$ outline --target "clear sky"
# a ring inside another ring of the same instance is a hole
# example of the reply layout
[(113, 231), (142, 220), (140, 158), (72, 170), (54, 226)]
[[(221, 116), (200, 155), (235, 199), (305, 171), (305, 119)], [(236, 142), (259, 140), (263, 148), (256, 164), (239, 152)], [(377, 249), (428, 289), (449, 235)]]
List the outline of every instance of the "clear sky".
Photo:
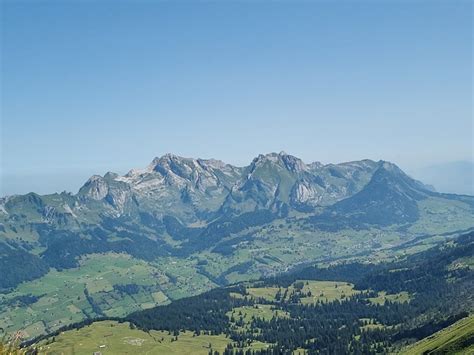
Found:
[(75, 192), (90, 175), (110, 171), (125, 172), (131, 168), (146, 166), (154, 157), (169, 152), (189, 157), (216, 158), (238, 165), (246, 165), (259, 153), (284, 150), (307, 161), (338, 162), (365, 158), (390, 160), (410, 171), (418, 167), (451, 161), (472, 160), (472, 6), (470, 1), (249, 1), (233, 2), (169, 1), (15, 1), (3, 0), (2, 9), (1, 195), (34, 191), (42, 193), (66, 190)]

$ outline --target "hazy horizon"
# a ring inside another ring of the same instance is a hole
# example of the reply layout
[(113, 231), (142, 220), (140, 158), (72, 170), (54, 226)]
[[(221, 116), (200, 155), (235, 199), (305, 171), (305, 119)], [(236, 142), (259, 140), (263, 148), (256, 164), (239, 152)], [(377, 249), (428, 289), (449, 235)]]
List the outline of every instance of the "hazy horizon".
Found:
[(304, 160), (331, 163), (364, 159), (392, 161), (415, 178), (423, 177), (422, 169), (432, 166), (473, 160), (472, 93), (472, 5), (468, 2), (344, 2), (259, 3), (135, 2), (24, 2), (3, 1), (2, 30), (1, 157), (0, 196), (29, 192), (48, 193), (66, 190), (74, 192), (92, 175), (112, 171), (124, 173), (130, 169), (146, 166), (152, 158), (168, 152), (187, 157), (216, 158), (235, 165), (247, 165), (257, 154), (283, 150)]

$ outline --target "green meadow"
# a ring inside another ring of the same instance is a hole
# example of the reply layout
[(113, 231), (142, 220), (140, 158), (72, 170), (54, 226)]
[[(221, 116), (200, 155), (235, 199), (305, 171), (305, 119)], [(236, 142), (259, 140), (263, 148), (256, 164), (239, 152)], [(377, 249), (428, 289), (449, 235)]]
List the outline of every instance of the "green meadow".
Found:
[[(0, 318), (0, 326), (8, 332), (12, 332), (17, 329), (24, 330), (29, 338), (47, 332), (51, 332), (67, 324), (79, 321), (88, 316), (96, 316), (90, 301), (98, 305), (106, 316), (123, 316), (133, 311), (166, 303), (170, 300), (162, 291), (169, 283), (168, 277), (155, 267), (124, 254), (116, 254), (110, 253), (103, 255), (94, 254), (82, 259), (79, 267), (59, 272), (53, 269), (46, 275), (36, 280), (20, 284), (13, 292), (5, 295), (0, 295), (0, 304), (7, 304), (17, 297), (28, 295), (37, 297), (36, 301), (27, 305), (12, 307), (1, 307)], [(126, 285), (133, 284), (137, 285), (139, 290), (136, 294), (130, 295), (114, 290), (114, 285)], [(86, 289), (89, 295), (89, 301), (84, 293)]]

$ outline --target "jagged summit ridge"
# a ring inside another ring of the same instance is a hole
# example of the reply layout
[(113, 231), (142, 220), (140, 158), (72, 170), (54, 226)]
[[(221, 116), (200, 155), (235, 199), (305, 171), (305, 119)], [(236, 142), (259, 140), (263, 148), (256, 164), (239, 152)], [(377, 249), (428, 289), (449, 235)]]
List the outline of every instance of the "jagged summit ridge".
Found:
[(229, 210), (239, 213), (262, 208), (272, 208), (285, 204), (301, 209), (306, 209), (329, 205), (355, 194), (367, 184), (381, 163), (389, 170), (403, 174), (395, 165), (385, 162), (377, 162), (366, 160), (336, 164), (324, 164), (317, 162), (306, 164), (300, 159), (284, 152), (276, 153), (260, 154), (246, 167), (237, 167), (215, 159), (185, 158), (170, 153), (154, 158), (146, 168), (130, 170), (124, 177), (109, 172), (103, 177), (95, 175), (89, 179), (79, 192), (81, 196), (104, 201), (123, 210), (128, 200), (132, 199), (138, 203), (150, 206), (158, 203), (177, 206), (182, 209), (187, 209), (183, 205), (189, 204), (197, 208), (211, 211), (220, 209)]

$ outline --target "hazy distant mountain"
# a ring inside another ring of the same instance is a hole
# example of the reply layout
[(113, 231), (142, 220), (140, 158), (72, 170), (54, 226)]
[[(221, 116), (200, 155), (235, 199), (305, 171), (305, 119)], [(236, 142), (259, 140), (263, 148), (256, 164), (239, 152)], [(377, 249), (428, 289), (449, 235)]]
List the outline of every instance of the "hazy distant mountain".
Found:
[(421, 180), (434, 186), (439, 191), (452, 193), (474, 195), (474, 162), (470, 161), (459, 161), (455, 162), (451, 162), (433, 165), (415, 171), (414, 175)]

